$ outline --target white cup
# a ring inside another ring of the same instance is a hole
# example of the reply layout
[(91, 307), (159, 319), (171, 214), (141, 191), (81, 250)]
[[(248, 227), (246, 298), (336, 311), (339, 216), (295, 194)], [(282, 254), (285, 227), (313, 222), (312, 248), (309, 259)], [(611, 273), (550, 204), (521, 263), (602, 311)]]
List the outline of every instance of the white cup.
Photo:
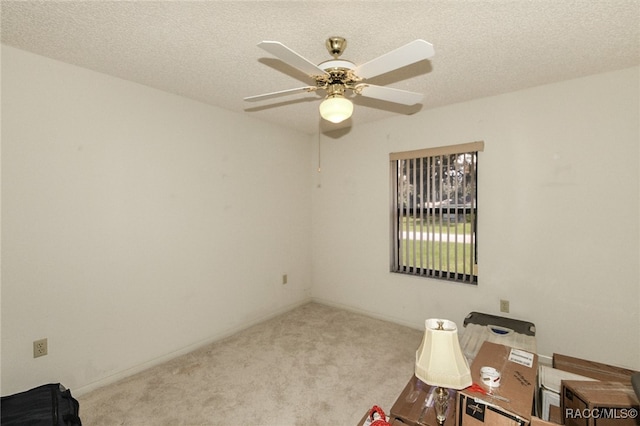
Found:
[(486, 387), (491, 388), (496, 388), (500, 386), (501, 373), (497, 369), (490, 367), (485, 366), (480, 369), (480, 373), (482, 382)]

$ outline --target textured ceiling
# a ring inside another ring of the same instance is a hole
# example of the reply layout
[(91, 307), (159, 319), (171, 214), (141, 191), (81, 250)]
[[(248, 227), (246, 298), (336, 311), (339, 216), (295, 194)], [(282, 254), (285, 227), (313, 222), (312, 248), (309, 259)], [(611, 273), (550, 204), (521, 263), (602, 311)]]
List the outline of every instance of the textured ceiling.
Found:
[[(1, 1), (2, 43), (15, 47), (194, 99), (308, 133), (350, 126), (454, 103), (640, 64), (640, 0), (505, 0), (350, 1)], [(330, 58), (324, 46), (325, 38), (335, 35), (345, 37), (349, 43), (343, 58), (361, 64), (418, 38), (432, 42), (436, 52), (433, 58), (372, 79), (370, 83), (425, 93), (422, 105), (410, 108), (363, 98), (356, 98), (353, 117), (341, 125), (331, 125), (318, 117), (319, 94), (311, 93), (248, 104), (243, 97), (313, 84), (306, 76), (256, 46), (262, 40), (280, 41), (312, 62), (319, 63)]]

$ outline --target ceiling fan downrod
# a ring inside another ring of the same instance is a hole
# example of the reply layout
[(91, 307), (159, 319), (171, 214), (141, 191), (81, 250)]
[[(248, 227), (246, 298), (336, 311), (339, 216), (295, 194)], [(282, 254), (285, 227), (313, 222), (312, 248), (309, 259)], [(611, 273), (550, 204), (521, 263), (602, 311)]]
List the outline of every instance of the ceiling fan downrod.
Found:
[(345, 49), (346, 49), (347, 43), (346, 39), (342, 37), (335, 36), (327, 39), (326, 42), (326, 47), (329, 53), (336, 59), (341, 56)]

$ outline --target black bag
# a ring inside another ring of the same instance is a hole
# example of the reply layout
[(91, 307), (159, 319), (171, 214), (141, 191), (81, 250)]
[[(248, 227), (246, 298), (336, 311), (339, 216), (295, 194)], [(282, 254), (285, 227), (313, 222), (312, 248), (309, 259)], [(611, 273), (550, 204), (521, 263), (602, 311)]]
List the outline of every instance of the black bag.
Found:
[(58, 383), (43, 385), (24, 392), (2, 397), (0, 402), (1, 426), (18, 425), (28, 425), (81, 426), (81, 421), (79, 417), (79, 402), (71, 396), (71, 392)]

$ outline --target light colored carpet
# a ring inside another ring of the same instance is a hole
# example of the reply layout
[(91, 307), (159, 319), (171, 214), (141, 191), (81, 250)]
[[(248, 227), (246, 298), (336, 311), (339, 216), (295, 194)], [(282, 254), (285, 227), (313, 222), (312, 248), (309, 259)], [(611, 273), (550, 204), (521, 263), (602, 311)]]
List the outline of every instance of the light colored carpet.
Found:
[(84, 425), (283, 425), (356, 425), (371, 406), (377, 404), (387, 412), (412, 375), (416, 350), (422, 338), (421, 331), (315, 303), (310, 303), (224, 339), (108, 386), (95, 390), (80, 397), (80, 415)]

